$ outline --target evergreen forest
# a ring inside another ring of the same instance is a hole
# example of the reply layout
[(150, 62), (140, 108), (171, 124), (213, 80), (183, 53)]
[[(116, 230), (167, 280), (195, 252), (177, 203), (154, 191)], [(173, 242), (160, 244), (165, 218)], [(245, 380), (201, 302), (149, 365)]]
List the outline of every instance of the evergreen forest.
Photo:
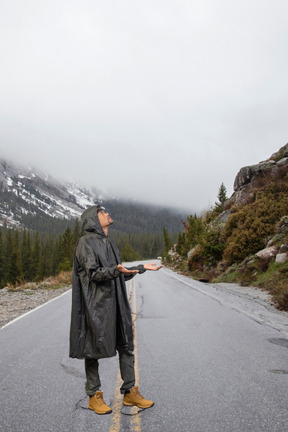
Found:
[[(57, 229), (54, 233), (43, 231), (38, 231), (26, 229), (12, 229), (5, 226), (0, 228), (0, 289), (7, 285), (16, 286), (28, 282), (38, 282), (64, 271), (71, 271), (73, 266), (73, 258), (75, 245), (77, 241), (83, 234), (82, 226), (77, 218), (74, 222), (71, 221), (64, 231), (59, 234)], [(123, 262), (128, 262), (143, 259), (153, 259), (162, 254), (164, 242), (162, 232), (154, 233), (140, 233), (129, 234), (111, 229), (108, 237), (115, 241), (121, 253)], [(176, 240), (177, 233), (171, 233), (171, 238)]]

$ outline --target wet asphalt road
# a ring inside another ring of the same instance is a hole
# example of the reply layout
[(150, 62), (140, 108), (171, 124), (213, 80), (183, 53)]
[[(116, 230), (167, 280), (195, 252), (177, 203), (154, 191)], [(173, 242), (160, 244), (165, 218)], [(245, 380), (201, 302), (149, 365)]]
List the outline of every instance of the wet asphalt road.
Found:
[[(140, 392), (146, 397), (155, 400), (155, 407), (132, 416), (125, 410), (107, 416), (98, 416), (87, 409), (87, 398), (84, 391), (85, 379), (83, 361), (68, 358), (68, 346), (71, 291), (2, 329), (0, 335), (1, 363), (0, 367), (1, 383), (1, 432), (88, 432), (92, 431), (111, 432), (125, 431), (150, 432), (286, 432), (288, 423), (288, 315), (275, 312), (261, 301), (213, 285), (203, 284), (176, 274), (165, 268), (156, 273), (150, 272), (135, 277), (135, 285), (137, 304), (137, 350)], [(113, 405), (118, 367), (116, 358), (100, 360), (100, 370), (106, 403)]]

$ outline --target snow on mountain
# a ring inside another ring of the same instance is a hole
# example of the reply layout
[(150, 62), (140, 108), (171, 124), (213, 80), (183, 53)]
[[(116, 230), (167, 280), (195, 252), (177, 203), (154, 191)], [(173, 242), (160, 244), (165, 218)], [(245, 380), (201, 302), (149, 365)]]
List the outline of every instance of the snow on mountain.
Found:
[(79, 217), (87, 207), (104, 200), (96, 190), (82, 187), (74, 183), (61, 183), (50, 176), (32, 168), (20, 167), (4, 160), (0, 159), (0, 226), (6, 222), (8, 226), (20, 226), (23, 214), (38, 215), (45, 214), (53, 217), (69, 219)]

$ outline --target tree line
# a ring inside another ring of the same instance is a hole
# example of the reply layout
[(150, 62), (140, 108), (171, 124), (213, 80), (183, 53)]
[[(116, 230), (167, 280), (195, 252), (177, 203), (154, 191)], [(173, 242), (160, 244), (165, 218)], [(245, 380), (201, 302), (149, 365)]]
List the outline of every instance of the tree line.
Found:
[(79, 220), (75, 220), (74, 228), (67, 227), (64, 233), (60, 235), (54, 234), (45, 234), (25, 229), (11, 229), (4, 226), (0, 230), (0, 289), (8, 284), (15, 285), (27, 282), (36, 282), (57, 274), (62, 271), (71, 270), (73, 263), (73, 255), (74, 245), (82, 234)]
[[(0, 288), (10, 285), (15, 286), (28, 282), (39, 282), (49, 277), (54, 276), (63, 271), (70, 271), (73, 266), (73, 258), (75, 245), (79, 238), (84, 234), (82, 226), (77, 218), (73, 224), (69, 226), (60, 234), (35, 231), (26, 228), (22, 229), (12, 229), (5, 226), (0, 228)], [(114, 240), (121, 253), (123, 262), (155, 258), (162, 253), (164, 242), (162, 233), (139, 233), (129, 234), (115, 230), (111, 230), (108, 237)], [(176, 239), (173, 233), (172, 238)]]

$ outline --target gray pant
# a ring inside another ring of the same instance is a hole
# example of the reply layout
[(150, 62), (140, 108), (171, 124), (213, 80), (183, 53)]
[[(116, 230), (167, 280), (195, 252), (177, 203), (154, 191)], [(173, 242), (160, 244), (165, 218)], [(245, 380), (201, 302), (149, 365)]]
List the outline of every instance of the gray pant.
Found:
[[(135, 383), (134, 358), (133, 352), (119, 348), (117, 349), (119, 356), (119, 365), (122, 379), (123, 383), (120, 389), (120, 391), (123, 395), (127, 389), (134, 387)], [(99, 364), (97, 359), (92, 359), (86, 358), (85, 363), (86, 379), (87, 379), (85, 388), (87, 395), (91, 396), (95, 394), (101, 387), (101, 383), (99, 374), (98, 370)]]

